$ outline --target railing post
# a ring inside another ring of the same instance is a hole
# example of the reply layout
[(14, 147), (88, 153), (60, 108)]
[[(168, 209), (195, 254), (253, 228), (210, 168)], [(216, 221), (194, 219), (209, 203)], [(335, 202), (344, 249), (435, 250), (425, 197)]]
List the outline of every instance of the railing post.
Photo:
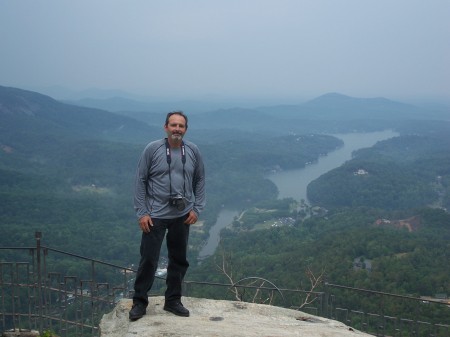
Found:
[(330, 319), (331, 317), (330, 306), (329, 308), (330, 302), (330, 295), (329, 293), (330, 289), (328, 286), (327, 280), (324, 278), (323, 282), (322, 309), (322, 317), (324, 317)]
[(41, 264), (41, 239), (42, 235), (41, 232), (35, 232), (36, 246), (37, 268), (37, 279), (38, 301), (38, 312), (39, 328), (39, 332), (42, 333), (43, 331), (43, 326), (42, 297), (42, 285)]

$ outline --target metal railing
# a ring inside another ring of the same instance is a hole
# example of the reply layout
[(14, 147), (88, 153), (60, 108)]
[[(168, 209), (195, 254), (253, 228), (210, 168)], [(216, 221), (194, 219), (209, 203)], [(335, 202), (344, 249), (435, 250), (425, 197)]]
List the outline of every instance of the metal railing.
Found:
[[(41, 233), (35, 232), (36, 247), (0, 247), (0, 252), (14, 252), (13, 262), (7, 261), (0, 255), (0, 331), (13, 330), (24, 330), (51, 331), (62, 337), (83, 336), (100, 336), (99, 325), (102, 316), (113, 309), (120, 299), (130, 297), (136, 270), (41, 245)], [(326, 282), (322, 286), (320, 291), (309, 291), (279, 288), (268, 280), (258, 277), (247, 277), (231, 284), (191, 281), (184, 281), (184, 296), (204, 294), (208, 287), (213, 287), (211, 298), (236, 300), (275, 305), (295, 309), (315, 315), (340, 321), (355, 329), (379, 336), (450, 337), (450, 304), (444, 301), (430, 300), (338, 285)], [(153, 295), (163, 293), (164, 279), (157, 276), (152, 291)], [(349, 309), (350, 305), (354, 306), (355, 298), (361, 299), (361, 307)], [(405, 317), (399, 317), (398, 312), (411, 312)], [(58, 268), (62, 256), (65, 260), (64, 267)], [(68, 263), (73, 265), (67, 270)]]
[[(130, 287), (130, 280), (135, 270), (41, 245), (41, 233), (35, 233), (36, 247), (0, 247), (0, 251), (13, 250), (15, 254), (14, 262), (7, 262), (0, 260), (0, 331), (13, 330), (57, 331), (58, 336), (99, 336), (99, 330), (98, 325), (103, 314), (111, 310), (120, 298), (127, 297)], [(63, 255), (66, 260), (72, 257), (73, 261), (72, 275), (57, 269), (58, 259), (57, 255)], [(56, 256), (49, 259), (49, 252)], [(28, 251), (28, 256), (23, 253)]]

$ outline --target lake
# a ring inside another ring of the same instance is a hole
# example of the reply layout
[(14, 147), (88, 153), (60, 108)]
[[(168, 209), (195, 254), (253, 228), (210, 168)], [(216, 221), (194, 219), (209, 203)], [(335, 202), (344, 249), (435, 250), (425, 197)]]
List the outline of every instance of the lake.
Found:
[[(318, 178), (323, 174), (331, 170), (340, 166), (352, 158), (353, 151), (364, 148), (371, 147), (380, 141), (399, 136), (399, 134), (391, 130), (384, 131), (365, 133), (335, 134), (334, 136), (342, 140), (344, 144), (342, 147), (324, 156), (319, 158), (317, 162), (309, 165), (304, 168), (277, 172), (266, 177), (274, 182), (279, 191), (279, 198), (284, 198), (291, 197), (299, 202), (303, 199), (307, 203), (306, 193), (308, 184), (312, 181)], [(206, 244), (199, 253), (199, 259), (203, 258), (213, 254), (220, 240), (220, 231), (224, 228), (232, 223), (234, 217), (238, 215), (238, 211), (224, 209), (220, 212), (216, 223), (210, 230), (210, 235)]]
[(220, 239), (220, 231), (224, 228), (232, 223), (235, 216), (236, 216), (240, 213), (238, 211), (234, 210), (223, 209), (219, 214), (218, 218), (215, 224), (211, 228), (209, 233), (209, 237), (205, 246), (204, 245), (199, 253), (198, 259), (201, 259), (213, 254), (218, 246)]
[(344, 146), (324, 156), (319, 158), (317, 162), (309, 165), (304, 168), (292, 170), (283, 171), (271, 174), (267, 178), (274, 182), (279, 191), (279, 199), (290, 197), (298, 201), (305, 200), (307, 203), (307, 198), (306, 193), (308, 184), (327, 172), (342, 165), (352, 157), (352, 152), (359, 149), (371, 147), (379, 141), (384, 140), (398, 136), (399, 134), (391, 130), (385, 130), (385, 131), (365, 133), (337, 134), (331, 135), (340, 139), (344, 142)]

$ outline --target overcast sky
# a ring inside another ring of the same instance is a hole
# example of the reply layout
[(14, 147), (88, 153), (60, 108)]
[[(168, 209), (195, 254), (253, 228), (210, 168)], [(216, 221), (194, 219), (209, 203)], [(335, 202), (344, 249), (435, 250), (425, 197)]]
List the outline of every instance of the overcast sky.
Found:
[(147, 0), (0, 0), (0, 85), (28, 88), (42, 88), (58, 85), (74, 90), (93, 88), (124, 90), (131, 93), (148, 96), (198, 99), (203, 97), (265, 99), (292, 101), (315, 97), (331, 91), (357, 97), (384, 97), (401, 100), (436, 98), (450, 100), (450, 0), (174, 0), (151, 1)]

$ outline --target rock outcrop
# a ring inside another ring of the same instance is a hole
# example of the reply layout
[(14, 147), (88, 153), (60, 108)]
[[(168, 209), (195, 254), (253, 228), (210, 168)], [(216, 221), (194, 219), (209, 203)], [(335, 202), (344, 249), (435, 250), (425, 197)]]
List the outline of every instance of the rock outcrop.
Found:
[(244, 337), (288, 337), (292, 336), (325, 337), (370, 336), (370, 335), (357, 331), (342, 323), (304, 313), (299, 311), (273, 306), (242, 302), (221, 300), (215, 300), (187, 297), (183, 298), (183, 303), (190, 311), (190, 317), (179, 317), (163, 310), (164, 297), (149, 297), (150, 302), (145, 316), (139, 320), (132, 322), (128, 320), (128, 313), (131, 308), (132, 301), (128, 299), (121, 300), (112, 312), (104, 315), (100, 323), (101, 337), (153, 337), (157, 336), (174, 337), (231, 337), (235, 336)]

